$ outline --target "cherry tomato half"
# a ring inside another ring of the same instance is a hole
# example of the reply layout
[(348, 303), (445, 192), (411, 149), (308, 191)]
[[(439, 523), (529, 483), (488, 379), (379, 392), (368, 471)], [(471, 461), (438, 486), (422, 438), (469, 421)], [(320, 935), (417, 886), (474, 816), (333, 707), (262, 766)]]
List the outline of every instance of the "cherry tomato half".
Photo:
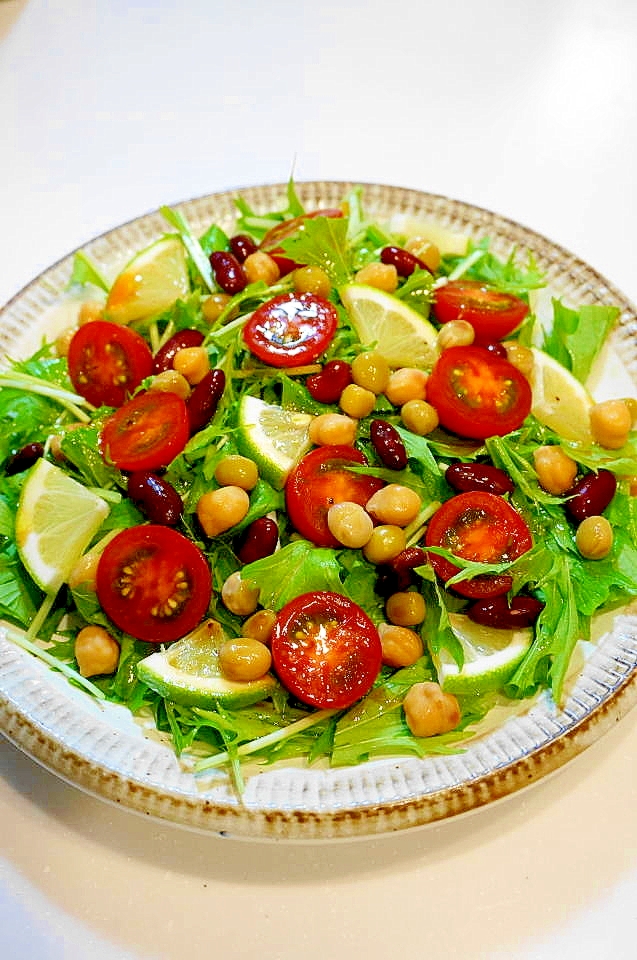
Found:
[(463, 437), (481, 439), (496, 435), (502, 436), (520, 427), (530, 411), (532, 402), (531, 387), (522, 373), (508, 361), (479, 346), (458, 346), (444, 350), (435, 365), (427, 384), (427, 399), (435, 407), (442, 427)]
[(107, 321), (95, 320), (79, 328), (72, 338), (68, 353), (69, 376), (75, 390), (90, 403), (96, 406), (106, 405), (119, 408), (143, 380), (152, 373), (153, 365), (152, 353), (144, 339), (132, 329)]
[(99, 560), (96, 579), (97, 594), (100, 604), (110, 619), (122, 630), (141, 640), (157, 643), (170, 642), (185, 635), (197, 626), (207, 613), (211, 595), (211, 572), (205, 556), (194, 543), (178, 532), (166, 526), (149, 524), (123, 530), (108, 543)]
[(281, 242), (301, 230), (305, 221), (316, 217), (339, 218), (343, 216), (343, 211), (338, 208), (325, 208), (316, 210), (282, 222), (267, 232), (260, 244), (260, 249), (269, 254), (276, 262), (280, 270), (281, 276), (285, 276), (300, 265), (285, 255), (280, 246)]
[(462, 319), (470, 323), (475, 332), (475, 342), (479, 344), (500, 340), (507, 336), (519, 326), (528, 314), (529, 308), (525, 302), (512, 294), (499, 291), (479, 281), (459, 280), (450, 282), (438, 288), (434, 293), (433, 312), (436, 320), (443, 324), (452, 320)]
[(381, 667), (381, 643), (376, 627), (360, 607), (342, 595), (326, 591), (305, 593), (291, 601), (278, 614), (271, 640), (271, 649), (274, 668), (283, 685), (301, 701), (319, 708), (346, 708), (369, 692)]
[(330, 302), (310, 293), (285, 293), (277, 296), (259, 307), (248, 320), (243, 331), (243, 338), (249, 350), (263, 362), (274, 367), (287, 367), (311, 363), (327, 349), (336, 331), (338, 323), (338, 313)]
[(286, 507), (293, 526), (304, 537), (318, 546), (336, 548), (340, 545), (330, 532), (327, 521), (328, 510), (334, 504), (350, 501), (364, 506), (374, 493), (384, 486), (384, 481), (378, 478), (349, 471), (346, 467), (354, 465), (365, 465), (367, 461), (364, 455), (355, 448), (345, 445), (321, 446), (307, 454), (291, 472), (285, 486)]
[[(500, 496), (482, 491), (473, 491), (460, 494), (443, 503), (430, 520), (425, 539), (426, 546), (442, 547), (465, 559), (490, 563), (513, 561), (531, 548), (533, 544), (530, 531), (525, 521), (509, 503)], [(453, 585), (453, 590), (463, 596), (473, 598), (491, 597), (506, 593), (511, 589), (512, 579), (508, 574), (479, 576)], [(429, 552), (428, 558), (436, 574), (445, 582), (459, 572), (459, 568), (444, 558)]]
[(180, 397), (173, 393), (161, 391), (148, 391), (135, 396), (106, 419), (103, 426), (100, 441), (102, 454), (105, 460), (122, 470), (154, 470), (168, 465), (185, 447), (190, 435), (189, 420), (186, 405)]

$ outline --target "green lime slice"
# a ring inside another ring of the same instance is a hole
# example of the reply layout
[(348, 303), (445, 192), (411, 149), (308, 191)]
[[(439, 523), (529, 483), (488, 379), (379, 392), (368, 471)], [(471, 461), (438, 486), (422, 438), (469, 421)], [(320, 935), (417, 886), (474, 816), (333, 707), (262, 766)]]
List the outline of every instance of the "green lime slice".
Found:
[(125, 324), (164, 311), (173, 305), (177, 299), (184, 298), (191, 291), (184, 245), (179, 237), (168, 235), (156, 241), (136, 255), (117, 276), (109, 292), (104, 311), (105, 317), (114, 322)]
[(279, 406), (266, 403), (256, 396), (244, 395), (240, 401), (238, 416), (238, 427), (237, 442), (241, 453), (254, 461), (258, 466), (260, 475), (277, 489), (282, 489), (291, 470), (311, 447), (309, 436), (309, 426), (313, 418), (311, 415), (284, 409)]
[(435, 359), (437, 331), (429, 321), (393, 295), (368, 285), (354, 283), (345, 286), (339, 291), (344, 306), (361, 342), (365, 345), (375, 344), (375, 349), (384, 356), (390, 366), (430, 367)]
[(507, 682), (531, 646), (534, 634), (533, 628), (507, 629), (497, 629), (477, 624), (462, 614), (449, 614), (451, 628), (461, 644), (464, 652), (464, 663), (461, 671), (447, 650), (443, 650), (434, 659), (440, 683), (444, 691), (456, 694), (476, 694), (498, 690)]

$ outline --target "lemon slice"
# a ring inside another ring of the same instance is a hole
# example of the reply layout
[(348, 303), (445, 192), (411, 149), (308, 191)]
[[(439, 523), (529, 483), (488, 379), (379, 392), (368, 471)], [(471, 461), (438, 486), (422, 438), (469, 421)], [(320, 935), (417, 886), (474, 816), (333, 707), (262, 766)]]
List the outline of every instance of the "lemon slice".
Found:
[(22, 562), (35, 582), (48, 593), (55, 593), (66, 580), (109, 512), (109, 508), (104, 500), (67, 475), (58, 467), (43, 459), (39, 459), (30, 472), (24, 484), (17, 509), (15, 526), (17, 547)]
[(531, 645), (534, 634), (533, 628), (507, 629), (497, 629), (477, 624), (462, 614), (449, 614), (450, 624), (453, 632), (460, 642), (464, 652), (464, 663), (461, 671), (447, 650), (443, 650), (434, 659), (440, 684), (445, 691), (456, 694), (472, 694), (483, 693), (500, 689), (511, 676)]
[(382, 354), (392, 367), (408, 366), (427, 367), (433, 364), (437, 339), (437, 331), (429, 321), (399, 299), (388, 293), (368, 285), (352, 283), (340, 289), (341, 299), (360, 340), (365, 345), (373, 345)]
[(269, 673), (256, 680), (241, 682), (227, 680), (222, 675), (219, 665), (219, 647), (225, 638), (221, 626), (215, 620), (207, 620), (193, 632), (170, 646), (164, 651), (154, 653), (137, 664), (138, 677), (158, 694), (179, 704), (206, 708), (221, 704), (230, 708), (238, 708), (252, 704), (269, 697), (277, 686), (275, 678)]
[(422, 220), (412, 215), (398, 215), (392, 222), (392, 229), (396, 232), (401, 232), (410, 237), (421, 237), (436, 246), (442, 255), (456, 255), (463, 256), (467, 253), (468, 245), (468, 235), (444, 226), (434, 221)]
[(166, 310), (178, 299), (187, 296), (190, 290), (190, 284), (184, 247), (180, 237), (165, 236), (144, 249), (133, 258), (116, 278), (108, 294), (104, 312), (106, 317), (114, 322), (125, 324)]
[(582, 442), (587, 444), (592, 442), (589, 418), (593, 400), (588, 390), (567, 370), (551, 356), (536, 348), (531, 348), (534, 359), (533, 369), (530, 379), (532, 390), (532, 413), (541, 422), (553, 430), (566, 440)]
[(282, 489), (291, 470), (306, 452), (310, 449), (309, 426), (313, 418), (311, 415), (284, 409), (280, 406), (269, 404), (254, 396), (244, 395), (241, 399), (238, 414), (239, 430), (237, 440), (241, 452), (257, 464), (261, 476), (277, 489)]

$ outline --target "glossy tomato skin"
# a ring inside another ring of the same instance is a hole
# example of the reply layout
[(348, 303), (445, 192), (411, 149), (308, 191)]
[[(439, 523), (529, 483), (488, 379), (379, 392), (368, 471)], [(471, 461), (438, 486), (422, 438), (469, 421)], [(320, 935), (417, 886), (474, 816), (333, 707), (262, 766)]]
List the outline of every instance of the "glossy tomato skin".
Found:
[(80, 327), (74, 335), (69, 346), (68, 359), (69, 375), (75, 391), (96, 407), (103, 405), (119, 408), (139, 385), (153, 370), (152, 354), (144, 339), (134, 330), (109, 321), (95, 320)]
[(306, 220), (319, 217), (334, 218), (339, 218), (343, 216), (343, 211), (338, 208), (321, 208), (282, 222), (267, 232), (260, 244), (260, 249), (268, 253), (275, 261), (283, 277), (301, 265), (285, 255), (280, 246), (281, 242), (299, 231)]
[[(442, 547), (465, 559), (491, 563), (513, 561), (531, 548), (533, 543), (530, 531), (524, 519), (503, 497), (483, 491), (473, 491), (459, 494), (442, 504), (430, 520), (425, 539), (426, 546)], [(453, 585), (453, 590), (462, 596), (476, 599), (496, 596), (507, 593), (512, 588), (512, 579), (508, 574), (479, 576)], [(428, 558), (435, 572), (445, 583), (458, 572), (459, 568), (444, 558), (429, 552)]]
[(531, 410), (532, 394), (529, 383), (522, 373), (507, 360), (496, 356), (481, 346), (453, 346), (442, 352), (433, 369), (427, 384), (427, 399), (436, 409), (441, 425), (446, 429), (463, 437), (475, 439), (484, 439), (491, 436), (502, 436), (520, 427)]
[(263, 304), (250, 316), (243, 329), (243, 339), (249, 350), (259, 359), (268, 365), (282, 368), (311, 363), (324, 353), (334, 337), (338, 324), (338, 314), (335, 307), (329, 301), (310, 293), (285, 293), (277, 296)]
[(344, 445), (320, 446), (307, 454), (291, 472), (285, 486), (286, 508), (291, 521), (297, 532), (317, 546), (336, 548), (340, 545), (330, 532), (327, 522), (327, 511), (333, 504), (350, 501), (364, 506), (374, 493), (384, 486), (384, 482), (378, 478), (348, 471), (348, 465), (365, 465), (367, 461), (364, 455), (354, 447)]
[(184, 636), (198, 625), (207, 613), (212, 591), (210, 568), (204, 555), (194, 543), (177, 531), (162, 525), (147, 524), (123, 530), (108, 543), (99, 561), (96, 580), (98, 599), (107, 616), (122, 630), (141, 640), (156, 643), (167, 643)]
[(161, 391), (148, 391), (138, 394), (105, 420), (100, 439), (101, 451), (105, 461), (125, 471), (154, 470), (167, 466), (184, 448), (189, 438), (190, 430), (187, 408), (183, 400), (175, 394)]
[(528, 315), (529, 309), (525, 302), (512, 294), (497, 290), (479, 281), (459, 280), (446, 283), (434, 292), (433, 311), (436, 320), (443, 324), (452, 320), (463, 319), (474, 328), (476, 344), (482, 344), (503, 339), (515, 330)]
[(382, 653), (379, 635), (374, 625), (361, 608), (342, 595), (326, 591), (305, 593), (291, 601), (278, 613), (271, 640), (271, 649), (274, 668), (282, 684), (302, 702), (321, 709), (330, 708), (345, 709), (369, 692), (380, 670)]

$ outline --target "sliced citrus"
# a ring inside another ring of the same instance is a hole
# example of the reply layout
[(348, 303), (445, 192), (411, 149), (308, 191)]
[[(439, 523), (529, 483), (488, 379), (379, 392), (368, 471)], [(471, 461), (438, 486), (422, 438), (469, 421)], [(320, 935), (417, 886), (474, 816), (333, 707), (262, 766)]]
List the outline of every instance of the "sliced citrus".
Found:
[(551, 356), (536, 348), (532, 348), (534, 362), (530, 380), (533, 398), (531, 412), (541, 422), (553, 430), (566, 440), (587, 443), (592, 441), (589, 418), (593, 400), (588, 390), (565, 368)]
[(191, 290), (183, 241), (179, 237), (168, 235), (156, 241), (136, 255), (118, 275), (109, 292), (104, 311), (106, 317), (114, 322), (125, 324), (166, 310), (178, 299), (186, 296)]
[(68, 578), (75, 565), (109, 513), (109, 508), (104, 500), (67, 475), (58, 467), (43, 459), (39, 459), (30, 472), (23, 486), (16, 515), (16, 541), (22, 562), (38, 586), (50, 593), (56, 592)]
[(308, 414), (285, 409), (277, 405), (269, 404), (254, 396), (245, 395), (241, 398), (238, 415), (239, 430), (238, 435), (238, 444), (242, 453), (253, 460), (257, 464), (261, 476), (278, 489), (282, 489), (291, 470), (310, 448), (309, 427), (313, 417)]
[(483, 693), (500, 689), (510, 677), (530, 647), (534, 634), (533, 628), (505, 629), (488, 627), (475, 623), (464, 614), (449, 614), (450, 625), (464, 652), (464, 663), (461, 671), (447, 650), (443, 650), (434, 659), (440, 684), (445, 691), (457, 694), (472, 694)]
[(366, 346), (374, 345), (392, 367), (431, 367), (434, 361), (437, 336), (436, 329), (429, 321), (395, 296), (371, 286), (354, 283), (341, 288), (340, 295), (344, 306), (360, 340)]
[(221, 625), (213, 620), (208, 620), (189, 635), (175, 642), (164, 651), (154, 653), (137, 664), (138, 677), (161, 696), (183, 705), (206, 708), (221, 704), (230, 708), (237, 708), (255, 703), (270, 696), (277, 686), (277, 680), (269, 673), (255, 680), (242, 682), (229, 680), (223, 677), (219, 664), (219, 649), (225, 638)]
[(409, 237), (420, 237), (437, 247), (442, 255), (453, 255), (464, 256), (468, 248), (468, 239), (467, 235), (442, 225), (434, 221), (427, 220), (411, 215), (398, 215), (392, 221), (392, 229), (397, 232), (405, 234)]

